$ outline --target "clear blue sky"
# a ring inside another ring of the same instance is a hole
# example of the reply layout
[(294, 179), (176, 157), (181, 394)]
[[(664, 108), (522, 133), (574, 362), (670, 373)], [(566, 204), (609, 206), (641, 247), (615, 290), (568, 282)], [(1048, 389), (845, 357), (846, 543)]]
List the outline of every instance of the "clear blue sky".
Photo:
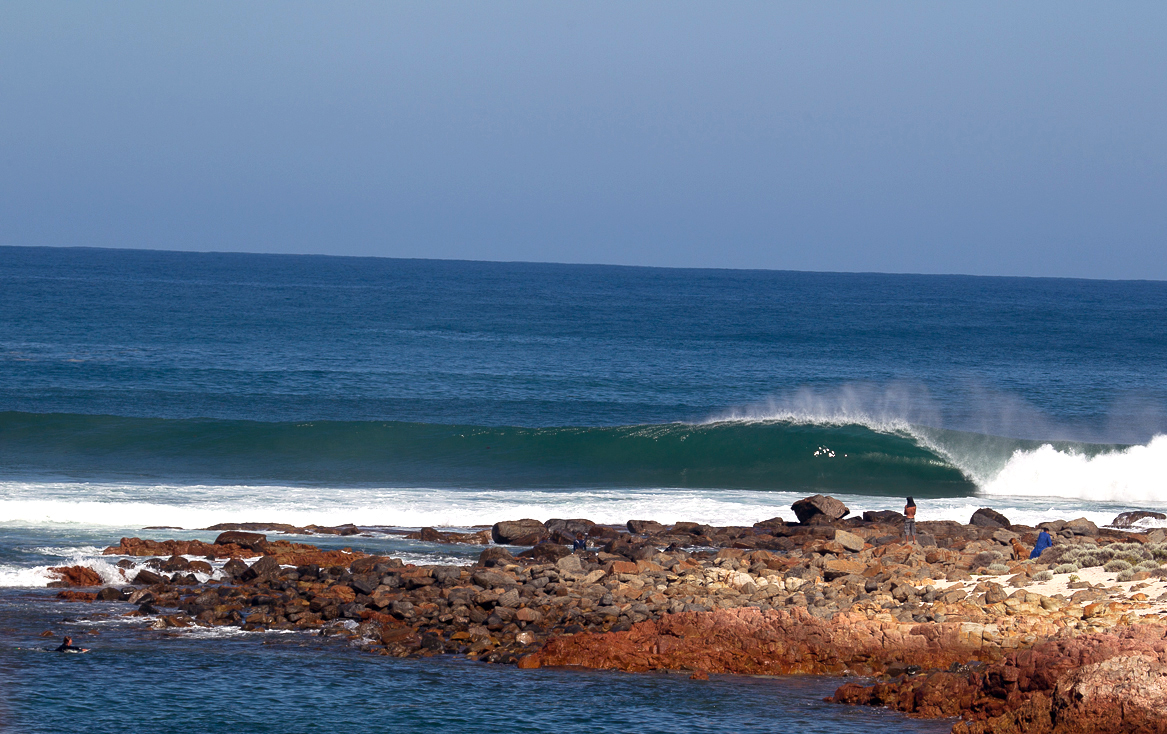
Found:
[(1167, 279), (1167, 3), (833, 3), (426, 2), (317, 3), (6, 2), (0, 8), (0, 243), (817, 270), (925, 272)]

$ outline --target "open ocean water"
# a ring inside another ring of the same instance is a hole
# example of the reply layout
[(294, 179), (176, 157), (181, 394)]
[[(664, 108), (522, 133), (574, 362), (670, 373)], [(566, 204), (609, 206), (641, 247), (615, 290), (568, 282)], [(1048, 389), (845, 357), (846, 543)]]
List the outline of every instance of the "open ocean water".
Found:
[[(615, 524), (632, 518), (747, 524), (778, 515), (792, 519), (791, 502), (814, 491), (836, 494), (854, 511), (898, 508), (909, 493), (919, 502), (919, 519), (966, 520), (978, 506), (992, 506), (1019, 523), (1084, 516), (1102, 524), (1128, 508), (1167, 509), (1167, 282), (698, 270), (290, 256), (0, 247), (0, 727), (13, 731), (622, 731), (944, 731), (949, 725), (821, 704), (838, 681), (715, 679), (507, 669), (452, 660), (414, 662), (379, 659), (303, 635), (172, 633), (144, 630), (92, 607), (53, 602), (45, 568), (79, 561), (115, 578), (99, 550), (124, 535), (212, 537), (196, 529), (227, 521), (461, 527), (519, 518), (582, 517)], [(472, 561), (474, 552), (370, 536), (343, 539), (351, 547), (386, 550), (416, 561)], [(74, 630), (94, 652), (83, 656), (48, 655), (40, 631)]]

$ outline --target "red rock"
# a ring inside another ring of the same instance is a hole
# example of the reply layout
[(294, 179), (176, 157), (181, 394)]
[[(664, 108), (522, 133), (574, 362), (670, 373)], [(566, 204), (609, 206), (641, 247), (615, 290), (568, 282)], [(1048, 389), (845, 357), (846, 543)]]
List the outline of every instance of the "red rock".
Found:
[(67, 567), (53, 567), (48, 569), (49, 572), (59, 577), (59, 581), (52, 582), (47, 585), (52, 588), (67, 587), (79, 587), (98, 586), (103, 583), (101, 576), (91, 569), (83, 566), (71, 566)]
[(960, 715), (966, 720), (953, 727), (958, 734), (1020, 733), (1040, 734), (1117, 734), (1121, 732), (1157, 732), (1167, 734), (1167, 719), (1160, 714), (1167, 706), (1167, 625), (1141, 624), (1118, 628), (1109, 633), (1050, 639), (1025, 650), (1014, 651), (982, 670), (961, 674), (942, 672), (878, 683), (873, 686), (845, 685), (838, 690), (833, 700), (840, 703), (889, 706), (913, 715), (931, 717)]
[(537, 669), (541, 667), (540, 657), (536, 654), (530, 654), (519, 658), (517, 662), (517, 667), (520, 669)]

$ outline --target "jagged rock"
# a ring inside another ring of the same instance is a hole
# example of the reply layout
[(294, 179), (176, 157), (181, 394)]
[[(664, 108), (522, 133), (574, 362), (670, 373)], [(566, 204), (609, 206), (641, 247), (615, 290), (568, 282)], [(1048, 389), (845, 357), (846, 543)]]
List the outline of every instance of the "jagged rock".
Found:
[(101, 601), (119, 601), (123, 599), (123, 594), (121, 590), (113, 587), (106, 587), (96, 593), (96, 600)]
[(51, 588), (74, 587), (88, 587), (102, 585), (102, 577), (90, 568), (79, 566), (57, 567), (48, 568), (48, 572), (58, 577), (58, 581), (50, 582), (47, 586)]
[(244, 572), (239, 577), (245, 580), (250, 580), (262, 576), (278, 572), (280, 568), (279, 562), (272, 556), (263, 556), (255, 562)]
[(839, 520), (849, 514), (849, 509), (840, 501), (832, 497), (819, 494), (795, 502), (791, 507), (801, 524), (809, 524), (812, 519), (819, 516), (829, 521)]
[(1135, 525), (1140, 520), (1148, 518), (1158, 520), (1167, 520), (1167, 514), (1159, 512), (1141, 510), (1124, 512), (1115, 517), (1110, 526), (1117, 528), (1129, 528)]
[(535, 545), (548, 537), (549, 533), (542, 522), (532, 519), (525, 519), (516, 521), (503, 521), (492, 526), (491, 534), (494, 542), (499, 544), (514, 545)]
[(974, 512), (969, 523), (974, 526), (990, 528), (1001, 528), (1008, 529), (1011, 524), (1007, 517), (1000, 513), (990, 508), (980, 508)]

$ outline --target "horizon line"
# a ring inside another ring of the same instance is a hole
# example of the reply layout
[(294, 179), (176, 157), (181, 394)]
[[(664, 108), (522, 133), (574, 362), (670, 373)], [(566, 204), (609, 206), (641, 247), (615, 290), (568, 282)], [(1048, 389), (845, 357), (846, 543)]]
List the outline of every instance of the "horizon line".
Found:
[(141, 252), (198, 255), (221, 255), (355, 259), (398, 260), (424, 262), (463, 263), (510, 265), (554, 265), (572, 267), (615, 268), (652, 270), (706, 271), (757, 273), (795, 273), (813, 275), (865, 275), (982, 278), (1106, 282), (1165, 283), (1167, 279), (1145, 278), (1116, 278), (1045, 275), (996, 275), (950, 272), (859, 271), (835, 270), (802, 270), (785, 268), (654, 265), (545, 260), (502, 260), (455, 258), (317, 253), (260, 252), (227, 250), (173, 249), (146, 247), (118, 247), (83, 245), (36, 245), (0, 244), (0, 249), (95, 250), (119, 252)]

